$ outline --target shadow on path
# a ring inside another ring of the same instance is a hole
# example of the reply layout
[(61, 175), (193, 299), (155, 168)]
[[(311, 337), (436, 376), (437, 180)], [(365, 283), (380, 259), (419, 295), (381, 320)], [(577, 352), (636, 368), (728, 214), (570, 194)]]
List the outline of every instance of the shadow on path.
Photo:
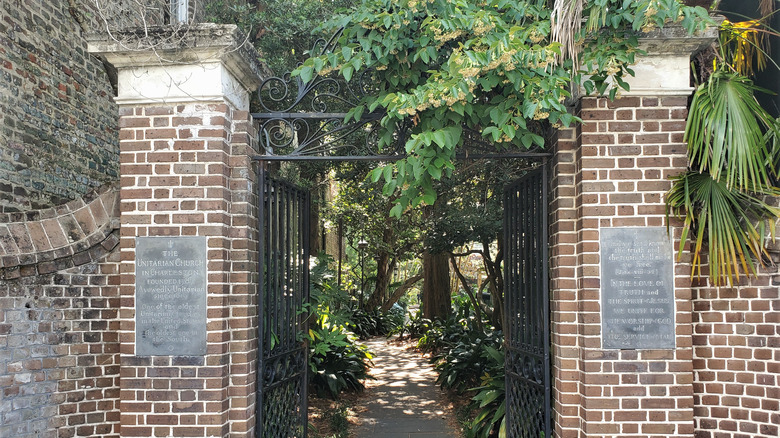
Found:
[(366, 392), (361, 399), (363, 408), (359, 414), (359, 425), (355, 428), (353, 436), (357, 438), (447, 438), (460, 436), (450, 425), (451, 421), (450, 414), (445, 408), (439, 388), (435, 384), (436, 374), (424, 358), (413, 352), (406, 350), (405, 346), (386, 342), (385, 338), (375, 338), (364, 342), (374, 354), (374, 366), (371, 373), (377, 380), (366, 380)]

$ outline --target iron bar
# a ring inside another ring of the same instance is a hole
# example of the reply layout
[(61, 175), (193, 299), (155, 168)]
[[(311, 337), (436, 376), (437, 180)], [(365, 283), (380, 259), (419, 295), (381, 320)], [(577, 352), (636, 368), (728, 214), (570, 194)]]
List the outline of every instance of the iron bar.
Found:
[[(323, 161), (343, 161), (354, 162), (359, 161), (382, 162), (395, 162), (407, 157), (404, 155), (377, 155), (343, 156), (316, 156), (294, 155), (255, 155), (251, 158), (258, 161), (279, 162), (283, 161), (290, 162)], [(553, 153), (541, 152), (516, 152), (514, 153), (502, 153), (490, 154), (486, 153), (478, 154), (457, 154), (455, 159), (462, 160), (499, 159), (517, 159), (522, 158), (539, 159), (550, 158)]]
[(549, 339), (549, 298), (547, 264), (547, 167), (543, 165), (505, 188), (504, 245), (507, 250), (505, 265), (505, 318), (508, 326), (505, 332), (506, 372), (507, 436), (511, 438), (551, 436), (552, 425), (550, 344)]
[(258, 174), (260, 197), (258, 203), (258, 218), (260, 222), (258, 237), (258, 262), (259, 274), (257, 295), (258, 293), (258, 314), (260, 317), (258, 323), (257, 336), (259, 344), (258, 349), (258, 367), (256, 380), (257, 396), (255, 409), (256, 421), (256, 429), (264, 423), (264, 397), (265, 391), (261, 390), (263, 383), (263, 378), (262, 374), (265, 367), (265, 357), (264, 336), (267, 331), (267, 319), (263, 317), (266, 310), (265, 295), (267, 276), (266, 256), (268, 248), (266, 246), (266, 231), (264, 228), (264, 220), (266, 213), (266, 203), (269, 198), (267, 191), (266, 176), (265, 170), (261, 168)]
[(259, 339), (257, 383), (258, 387), (256, 436), (264, 438), (306, 438), (306, 415), (307, 353), (308, 347), (301, 337), (306, 327), (306, 320), (300, 315), (308, 298), (308, 240), (307, 232), (309, 201), (307, 192), (292, 185), (270, 178), (266, 172), (261, 170), (258, 190), (261, 196), (258, 208), (260, 230), (258, 242), (260, 279), (258, 293)]
[(315, 120), (330, 119), (345, 119), (347, 113), (339, 112), (272, 112), (270, 113), (251, 113), (252, 118), (258, 120), (290, 119), (311, 119)]

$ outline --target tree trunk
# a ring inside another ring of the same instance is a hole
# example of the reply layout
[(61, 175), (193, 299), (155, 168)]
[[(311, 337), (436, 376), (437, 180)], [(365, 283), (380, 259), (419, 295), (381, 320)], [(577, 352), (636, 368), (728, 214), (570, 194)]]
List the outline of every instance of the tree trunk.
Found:
[(389, 253), (382, 251), (377, 259), (377, 276), (374, 290), (366, 305), (366, 309), (373, 309), (380, 306), (388, 294), (389, 287), (392, 279), (392, 274), (396, 264), (396, 259), (391, 259)]
[(427, 250), (423, 255), (423, 276), (422, 305), (423, 317), (430, 319), (438, 318), (441, 319), (447, 319), (451, 314), (450, 268), (449, 263), (449, 253), (430, 254)]
[(382, 312), (386, 312), (416, 283), (423, 278), (423, 274), (418, 274), (404, 281), (393, 293), (389, 300), (382, 304), (381, 309)]
[(494, 310), (491, 316), (491, 322), (496, 328), (501, 329), (504, 327), (504, 308), (503, 285), (503, 274), (501, 270), (501, 265), (503, 257), (503, 246), (500, 237), (497, 244), (498, 250), (494, 261), (490, 252), (489, 242), (483, 242), (484, 254), (483, 260), (488, 275), (486, 281), (490, 292)]
[(475, 312), (476, 320), (477, 327), (480, 332), (484, 332), (482, 321), (482, 314), (481, 307), (479, 302), (476, 298), (472, 289), (467, 280), (460, 270), (457, 264), (455, 257), (451, 255), (451, 264), (454, 271), (456, 275), (460, 281), (462, 286), (467, 294), (471, 302)]

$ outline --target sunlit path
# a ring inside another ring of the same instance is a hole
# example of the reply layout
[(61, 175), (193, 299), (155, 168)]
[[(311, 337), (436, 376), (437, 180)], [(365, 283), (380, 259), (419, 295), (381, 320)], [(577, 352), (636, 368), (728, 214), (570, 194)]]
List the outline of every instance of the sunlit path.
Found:
[(367, 381), (363, 407), (359, 415), (359, 425), (355, 430), (354, 436), (358, 438), (446, 438), (459, 436), (450, 424), (451, 420), (449, 412), (444, 409), (439, 388), (435, 384), (436, 374), (426, 360), (413, 352), (407, 351), (404, 346), (386, 342), (385, 338), (376, 338), (365, 343), (376, 355), (374, 359), (375, 366), (370, 373), (377, 379)]

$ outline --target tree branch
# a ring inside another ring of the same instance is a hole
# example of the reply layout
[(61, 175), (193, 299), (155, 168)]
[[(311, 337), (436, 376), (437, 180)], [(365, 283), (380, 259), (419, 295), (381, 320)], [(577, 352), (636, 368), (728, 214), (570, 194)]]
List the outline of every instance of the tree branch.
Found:
[(482, 315), (481, 308), (475, 297), (472, 289), (468, 284), (467, 280), (458, 267), (456, 261), (455, 256), (451, 254), (450, 262), (456, 275), (459, 279), (464, 289), (468, 295), (473, 307), (474, 307), (476, 315), (477, 328), (482, 332), (484, 332), (482, 321)]
[(386, 312), (411, 288), (414, 284), (423, 279), (423, 274), (418, 274), (405, 280), (403, 284), (398, 287), (393, 293), (389, 300), (381, 306), (381, 311)]

